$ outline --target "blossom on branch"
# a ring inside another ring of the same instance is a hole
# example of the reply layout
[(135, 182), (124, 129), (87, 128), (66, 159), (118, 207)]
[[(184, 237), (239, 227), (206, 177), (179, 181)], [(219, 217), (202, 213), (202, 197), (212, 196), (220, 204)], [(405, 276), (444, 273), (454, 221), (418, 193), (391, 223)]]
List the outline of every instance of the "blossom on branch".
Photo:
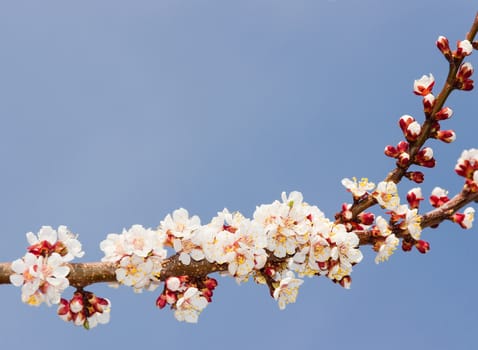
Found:
[(118, 263), (118, 266), (115, 272), (118, 282), (133, 287), (136, 292), (140, 292), (143, 289), (153, 290), (160, 284), (158, 279), (162, 266), (162, 261), (166, 258), (167, 252), (163, 245), (166, 239), (166, 235), (160, 231), (156, 231), (151, 229), (146, 229), (140, 225), (134, 225), (128, 230), (124, 229), (121, 235), (117, 234), (108, 234), (107, 239), (100, 243), (100, 248), (105, 254), (101, 261)]
[(432, 90), (435, 82), (435, 80), (432, 74), (430, 72), (429, 76), (425, 75), (424, 74), (421, 78), (414, 81), (414, 93), (417, 95), (425, 96), (431, 93)]
[(389, 181), (390, 182), (380, 182), (377, 187), (373, 194), (374, 197), (377, 201), (380, 206), (386, 209), (393, 210), (397, 208), (400, 203), (400, 199), (398, 195), (397, 185), (393, 182)]
[(303, 280), (295, 278), (293, 273), (289, 271), (286, 274), (284, 278), (280, 280), (279, 286), (274, 290), (273, 295), (274, 299), (278, 301), (279, 308), (282, 310), (285, 309), (286, 305), (290, 303), (295, 303), (298, 293), (299, 286), (303, 284)]
[(69, 267), (65, 266), (62, 257), (57, 253), (52, 253), (49, 257), (37, 256), (31, 253), (27, 253), (23, 258), (13, 261), (11, 268), (15, 273), (10, 276), (10, 280), (13, 285), (22, 288), (22, 301), (27, 304), (37, 306), (44, 302), (48, 305), (60, 303), (61, 293), (69, 286), (69, 282), (66, 277), (70, 271)]
[(197, 288), (193, 287), (189, 287), (186, 291), (182, 297), (177, 300), (176, 305), (176, 309), (174, 313), (175, 317), (178, 321), (185, 321), (189, 323), (197, 323), (199, 315), (202, 311), (208, 304), (206, 299)]
[(356, 177), (353, 177), (352, 180), (347, 178), (342, 179), (341, 183), (348, 191), (352, 193), (355, 198), (359, 198), (361, 197), (369, 191), (373, 190), (375, 188), (375, 184), (371, 182), (369, 182), (367, 178), (363, 178), (359, 181), (358, 182)]

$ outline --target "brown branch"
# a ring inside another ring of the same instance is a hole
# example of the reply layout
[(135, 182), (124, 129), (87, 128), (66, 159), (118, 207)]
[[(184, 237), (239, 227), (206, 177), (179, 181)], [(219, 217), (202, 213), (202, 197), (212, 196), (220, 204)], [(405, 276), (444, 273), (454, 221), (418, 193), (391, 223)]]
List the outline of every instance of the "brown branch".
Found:
[[(106, 282), (116, 282), (115, 270), (117, 266), (113, 263), (97, 262), (92, 262), (88, 263), (69, 263), (70, 273), (68, 277), (70, 284), (74, 287), (84, 287), (91, 284)], [(163, 268), (159, 278), (163, 281), (169, 277), (174, 276), (180, 276), (184, 275), (198, 277), (205, 276), (211, 273), (223, 271), (227, 271), (227, 264), (221, 264), (211, 263), (206, 260), (196, 261), (192, 260), (189, 265), (182, 265), (177, 254), (163, 261)], [(442, 206), (423, 215), (421, 225), (423, 229), (440, 223), (444, 221), (467, 204), (472, 202), (478, 200), (478, 192), (471, 192), (465, 189)], [(0, 263), (0, 284), (10, 284), (9, 276), (14, 273), (11, 269), (11, 263)], [(366, 233), (359, 234), (360, 241), (360, 245), (369, 245), (374, 243), (374, 238)], [(288, 256), (282, 259), (270, 255), (268, 261), (276, 265), (286, 260), (290, 257)], [(408, 230), (404, 230), (396, 235), (402, 238), (409, 236)]]

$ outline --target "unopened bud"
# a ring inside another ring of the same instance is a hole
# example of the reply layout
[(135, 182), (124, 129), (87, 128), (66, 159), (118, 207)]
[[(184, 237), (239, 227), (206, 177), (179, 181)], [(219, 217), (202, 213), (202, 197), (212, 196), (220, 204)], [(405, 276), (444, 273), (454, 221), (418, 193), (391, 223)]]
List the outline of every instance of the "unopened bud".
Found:
[(447, 107), (443, 107), (441, 110), (436, 113), (435, 118), (437, 120), (444, 120), (448, 119), (453, 115), (453, 111), (451, 108)]
[(449, 46), (449, 42), (447, 38), (443, 36), (439, 36), (436, 42), (436, 44), (438, 48), (447, 59), (449, 59), (451, 56), (451, 51)]
[(454, 54), (455, 57), (458, 58), (462, 58), (471, 54), (473, 50), (473, 47), (470, 41), (468, 40), (461, 40), (463, 41), (458, 41), (457, 45), (457, 49)]
[(427, 242), (422, 240), (418, 240), (415, 244), (416, 249), (421, 253), (423, 254), (427, 253), (430, 249), (430, 244)]
[(409, 165), (410, 161), (410, 156), (408, 153), (404, 152), (402, 152), (399, 156), (397, 161), (397, 165), (398, 165), (401, 167), (405, 167)]
[(436, 133), (434, 136), (437, 139), (447, 143), (450, 143), (456, 140), (456, 135), (454, 131), (452, 130), (444, 130)]

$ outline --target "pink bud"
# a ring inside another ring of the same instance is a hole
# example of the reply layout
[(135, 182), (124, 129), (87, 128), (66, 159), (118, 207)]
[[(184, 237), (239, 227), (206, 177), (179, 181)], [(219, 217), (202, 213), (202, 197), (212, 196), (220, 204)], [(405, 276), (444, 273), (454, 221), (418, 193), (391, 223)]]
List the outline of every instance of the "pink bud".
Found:
[(441, 110), (436, 113), (435, 118), (437, 120), (444, 120), (448, 119), (453, 115), (453, 111), (451, 108), (447, 107), (443, 107)]
[(408, 153), (404, 152), (403, 152), (399, 155), (397, 163), (400, 167), (407, 167), (410, 162), (410, 156)]
[(474, 71), (473, 68), (472, 64), (470, 62), (466, 62), (461, 65), (457, 74), (457, 78), (461, 80), (465, 80), (469, 78), (470, 78)]
[(439, 187), (435, 187), (433, 190), (429, 199), (432, 206), (437, 208), (441, 206), (445, 203), (449, 201), (448, 195), (448, 191), (445, 190)]
[(429, 93), (423, 97), (423, 104), (424, 110), (426, 114), (430, 113), (434, 105), (435, 99), (435, 98), (433, 94)]
[(457, 86), (458, 89), (465, 91), (469, 91), (473, 90), (474, 86), (474, 81), (470, 79), (463, 81), (460, 85), (460, 82)]
[(375, 216), (373, 213), (367, 212), (363, 212), (358, 215), (358, 217), (359, 221), (364, 225), (370, 225), (374, 222), (375, 218)]
[(70, 310), (69, 309), (69, 303), (67, 299), (61, 298), (57, 312), (58, 315), (62, 316), (68, 314)]
[(384, 150), (385, 155), (392, 158), (396, 158), (399, 154), (399, 151), (394, 147), (390, 145), (387, 145)]
[(218, 283), (216, 279), (212, 278), (207, 278), (205, 282), (204, 283), (207, 289), (208, 288), (209, 290), (213, 290), (217, 287)]
[(398, 151), (401, 152), (408, 152), (409, 146), (409, 144), (408, 143), (404, 141), (400, 141), (397, 146)]
[(351, 277), (349, 276), (344, 276), (339, 282), (340, 285), (346, 289), (350, 289), (351, 283)]
[(423, 195), (422, 197), (421, 189), (417, 187), (410, 190), (407, 194), (407, 200), (411, 209), (414, 209), (419, 207), (420, 201), (424, 200)]
[(70, 302), (70, 310), (75, 313), (76, 313), (80, 312), (83, 308), (83, 301), (82, 297), (73, 297), (73, 298)]
[(439, 36), (436, 42), (436, 44), (438, 48), (447, 59), (450, 57), (451, 57), (451, 51), (449, 46), (449, 42), (447, 38), (443, 36)]
[(422, 240), (418, 240), (415, 244), (416, 249), (421, 253), (423, 254), (427, 253), (430, 249), (430, 244), (427, 242)]
[(157, 298), (156, 302), (156, 306), (160, 308), (160, 309), (164, 308), (167, 304), (166, 300), (166, 296), (163, 294), (162, 294)]
[(407, 127), (413, 122), (416, 120), (411, 116), (409, 115), (404, 115), (400, 117), (399, 121), (399, 125), (403, 133), (406, 134)]
[(468, 40), (461, 40), (463, 41), (458, 41), (457, 45), (457, 49), (454, 55), (457, 58), (462, 58), (471, 54), (473, 50), (473, 47), (470, 41)]
[(414, 141), (417, 139), (421, 132), (421, 126), (418, 122), (414, 121), (415, 122), (410, 123), (407, 128), (405, 134), (406, 139), (409, 141)]
[(342, 218), (346, 221), (350, 221), (351, 220), (353, 216), (352, 211), (351, 211), (348, 209), (352, 206), (346, 203), (343, 203), (342, 206), (341, 214)]
[(436, 133), (435, 138), (444, 142), (449, 143), (453, 142), (456, 138), (456, 135), (454, 131), (452, 130), (444, 130)]

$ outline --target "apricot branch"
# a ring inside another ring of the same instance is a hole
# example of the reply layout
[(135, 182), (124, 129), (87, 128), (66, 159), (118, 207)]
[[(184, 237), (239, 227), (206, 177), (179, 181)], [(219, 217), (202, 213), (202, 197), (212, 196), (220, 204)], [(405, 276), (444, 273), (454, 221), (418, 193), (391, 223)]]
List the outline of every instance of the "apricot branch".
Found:
[[(361, 246), (371, 245), (376, 254), (375, 263), (384, 262), (393, 254), (401, 241), (403, 251), (410, 251), (414, 247), (422, 254), (430, 249), (429, 243), (421, 239), (422, 230), (429, 227), (435, 228), (444, 221), (451, 221), (466, 229), (472, 227), (474, 208), (468, 208), (460, 212), (467, 204), (478, 201), (478, 149), (471, 149), (463, 152), (456, 165), (455, 172), (466, 179), (462, 191), (450, 199), (446, 190), (438, 187), (432, 191), (428, 201), (435, 208), (420, 216), (418, 212), (423, 196), (420, 187), (412, 188), (406, 195), (407, 204), (401, 203), (397, 185), (404, 177), (416, 183), (424, 182), (423, 172), (409, 170), (411, 166), (432, 168), (436, 165), (433, 150), (424, 146), (427, 140), (435, 139), (448, 143), (454, 142), (456, 136), (453, 130), (441, 130), (441, 123), (450, 118), (453, 112), (444, 104), (453, 90), (473, 90), (473, 68), (470, 63), (464, 61), (478, 45), (474, 40), (478, 30), (478, 12), (465, 40), (458, 41), (456, 49), (452, 51), (446, 38), (440, 36), (435, 44), (449, 63), (449, 71), (444, 85), (436, 98), (432, 92), (435, 82), (431, 73), (415, 81), (413, 92), (422, 98), (425, 119), (421, 124), (409, 115), (402, 115), (398, 124), (405, 138), (395, 146), (388, 145), (384, 154), (396, 160), (395, 168), (377, 186), (366, 179), (343, 179), (342, 183), (352, 195), (352, 204), (344, 203), (333, 220), (329, 220), (319, 208), (304, 201), (301, 192), (282, 193), (281, 200), (258, 206), (250, 220), (237, 212), (232, 213), (225, 209), (204, 226), (199, 219), (181, 208), (166, 216), (156, 229), (135, 225), (119, 234), (110, 234), (99, 244), (104, 256), (101, 262), (73, 263), (72, 259), (82, 257), (84, 253), (76, 235), (61, 225), (57, 230), (44, 225), (37, 234), (27, 233), (28, 247), (25, 256), (12, 262), (0, 263), (0, 284), (11, 284), (22, 288), (22, 301), (30, 305), (49, 304), (58, 305), (58, 314), (62, 319), (87, 328), (108, 322), (111, 304), (108, 299), (98, 297), (83, 288), (97, 283), (112, 282), (132, 287), (135, 291), (163, 289), (156, 301), (156, 306), (162, 309), (169, 305), (179, 321), (197, 322), (199, 314), (211, 301), (217, 281), (208, 275), (218, 272), (234, 278), (240, 283), (252, 278), (259, 284), (265, 284), (281, 309), (294, 302), (303, 280), (295, 277), (325, 277), (345, 288), (350, 288), (352, 268), (362, 260)], [(61, 297), (68, 285), (77, 288), (70, 300)], [(375, 205), (385, 210), (383, 216), (365, 211)]]

